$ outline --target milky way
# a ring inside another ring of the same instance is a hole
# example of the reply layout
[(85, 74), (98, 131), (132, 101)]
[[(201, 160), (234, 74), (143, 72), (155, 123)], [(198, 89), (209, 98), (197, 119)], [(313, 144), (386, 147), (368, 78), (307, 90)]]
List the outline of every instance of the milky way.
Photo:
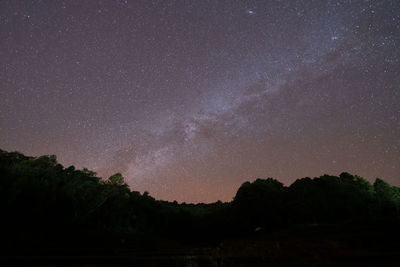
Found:
[(289, 185), (297, 178), (339, 173), (345, 171), (360, 175), (370, 180), (380, 177), (395, 185), (400, 185), (400, 1), (111, 1), (55, 1), (1, 1), (0, 9), (0, 148), (32, 155), (55, 154), (63, 165), (94, 169), (102, 178), (121, 171), (132, 190), (147, 191), (158, 199), (198, 202), (223, 201), (231, 200), (241, 183), (260, 177), (273, 177)]

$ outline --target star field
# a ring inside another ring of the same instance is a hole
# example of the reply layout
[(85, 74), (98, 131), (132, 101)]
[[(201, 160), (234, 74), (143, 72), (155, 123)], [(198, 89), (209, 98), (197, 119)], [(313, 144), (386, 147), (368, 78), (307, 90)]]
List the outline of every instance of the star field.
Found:
[(297, 178), (348, 171), (371, 180), (380, 177), (395, 185), (400, 185), (400, 1), (128, 1), (122, 1), (1, 1), (0, 7), (0, 148), (32, 155), (56, 154), (61, 164), (94, 169), (102, 178), (121, 171), (132, 190), (147, 191), (158, 199), (198, 202), (224, 201), (231, 200), (241, 183), (259, 177), (272, 177), (289, 184)]

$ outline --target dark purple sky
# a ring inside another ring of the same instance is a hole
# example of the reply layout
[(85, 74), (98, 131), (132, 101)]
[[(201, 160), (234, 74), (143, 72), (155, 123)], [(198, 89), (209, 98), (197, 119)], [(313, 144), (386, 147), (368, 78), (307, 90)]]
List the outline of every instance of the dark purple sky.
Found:
[(345, 171), (360, 175), (370, 180), (379, 177), (400, 186), (400, 1), (199, 1), (55, 1), (0, 1), (0, 148), (32, 155), (56, 154), (61, 164), (92, 169), (104, 177), (120, 171), (133, 190), (148, 191), (158, 199), (198, 202), (231, 200), (241, 183), (259, 177), (273, 177), (289, 185), (297, 178), (339, 173)]

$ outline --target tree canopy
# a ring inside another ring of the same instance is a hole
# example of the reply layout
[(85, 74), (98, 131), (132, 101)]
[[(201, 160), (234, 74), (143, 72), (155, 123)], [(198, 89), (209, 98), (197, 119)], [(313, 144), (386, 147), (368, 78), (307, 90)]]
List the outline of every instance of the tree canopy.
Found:
[(54, 237), (58, 240), (73, 240), (74, 237), (94, 241), (98, 236), (111, 235), (148, 235), (165, 236), (171, 238), (215, 238), (249, 232), (253, 232), (255, 228), (270, 231), (291, 225), (313, 223), (328, 223), (353, 220), (371, 221), (380, 218), (398, 218), (400, 214), (400, 189), (379, 178), (372, 184), (362, 177), (344, 172), (337, 176), (325, 175), (314, 178), (301, 178), (287, 186), (273, 178), (261, 179), (243, 183), (238, 190), (232, 202), (225, 203), (221, 202), (206, 204), (189, 204), (156, 200), (147, 192), (141, 193), (130, 189), (121, 173), (116, 173), (105, 180), (97, 177), (95, 172), (86, 169), (78, 170), (73, 166), (65, 167), (57, 162), (56, 156), (29, 157), (17, 152), (7, 152), (0, 149), (0, 207), (2, 214), (1, 228), (2, 236), (10, 242), (55, 242)]

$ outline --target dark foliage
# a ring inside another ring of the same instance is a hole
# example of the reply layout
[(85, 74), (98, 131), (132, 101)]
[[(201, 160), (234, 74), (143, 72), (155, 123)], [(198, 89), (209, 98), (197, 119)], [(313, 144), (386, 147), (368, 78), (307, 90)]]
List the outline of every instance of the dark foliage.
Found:
[(213, 242), (229, 237), (253, 233), (257, 231), (271, 232), (292, 225), (298, 225), (355, 221), (373, 221), (379, 219), (397, 220), (400, 214), (400, 189), (390, 185), (378, 178), (373, 185), (361, 177), (343, 173), (338, 177), (326, 175), (314, 179), (308, 178), (298, 179), (288, 187), (273, 178), (258, 179), (251, 183), (246, 181), (239, 189), (233, 201), (229, 203), (191, 204), (162, 201), (157, 201), (146, 192), (142, 194), (131, 190), (119, 172), (106, 180), (99, 179), (95, 173), (87, 169), (77, 170), (72, 166), (65, 168), (58, 163), (55, 156), (28, 157), (16, 152), (11, 153), (0, 150), (0, 202), (2, 243), (7, 243), (9, 247), (32, 246), (102, 246), (119, 246), (128, 240), (136, 240), (153, 237), (186, 242)]

